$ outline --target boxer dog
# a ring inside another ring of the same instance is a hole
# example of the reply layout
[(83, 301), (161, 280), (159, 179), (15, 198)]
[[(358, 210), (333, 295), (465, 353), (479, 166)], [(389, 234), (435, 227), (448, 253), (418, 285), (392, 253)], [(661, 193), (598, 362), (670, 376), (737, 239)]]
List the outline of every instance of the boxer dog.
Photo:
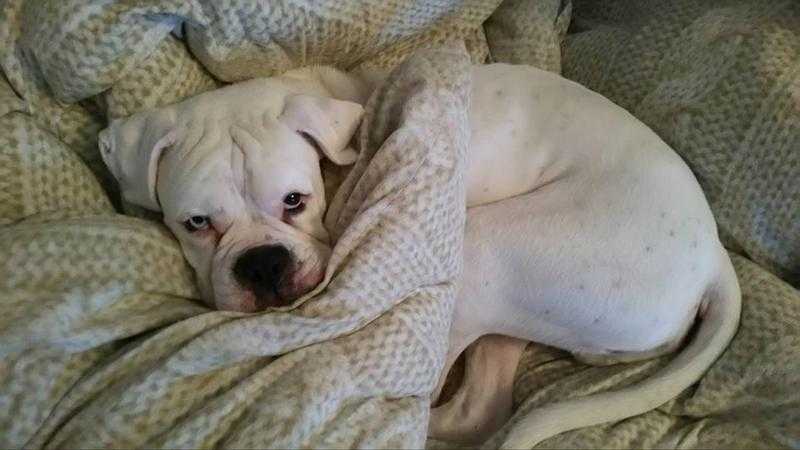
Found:
[[(450, 399), (432, 410), (429, 434), (435, 438), (476, 443), (483, 440), (510, 418), (513, 377), (526, 342), (532, 341), (564, 349), (587, 363), (604, 364), (650, 358), (676, 350), (687, 336), (688, 343), (669, 364), (647, 380), (623, 389), (543, 406), (522, 418), (503, 446), (529, 448), (541, 440), (563, 431), (639, 415), (663, 404), (697, 381), (728, 345), (737, 328), (741, 303), (738, 283), (730, 260), (718, 238), (715, 221), (700, 186), (683, 160), (648, 127), (604, 97), (555, 74), (525, 66), (494, 64), (473, 67), (467, 173), (467, 210), (463, 274), (459, 282), (443, 380), (454, 361), (466, 349), (465, 373), (462, 384)], [(362, 118), (363, 107), (381, 74), (347, 74), (328, 67), (299, 69), (277, 77), (246, 81), (193, 97), (180, 103), (113, 121), (99, 136), (101, 153), (128, 201), (159, 212), (180, 243), (206, 301), (220, 309), (251, 312), (289, 304), (316, 287), (323, 278), (331, 243), (322, 222), (326, 205), (320, 158), (345, 167), (359, 156), (349, 143)], [(695, 333), (688, 333), (696, 318), (701, 319)]]

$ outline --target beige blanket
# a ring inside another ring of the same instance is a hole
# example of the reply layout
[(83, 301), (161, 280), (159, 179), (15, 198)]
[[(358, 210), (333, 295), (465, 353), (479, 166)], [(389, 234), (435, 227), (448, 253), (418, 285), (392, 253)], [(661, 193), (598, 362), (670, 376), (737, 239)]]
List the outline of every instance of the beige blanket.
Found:
[[(618, 423), (569, 432), (541, 444), (546, 447), (800, 447), (800, 296), (797, 292), (800, 236), (798, 66), (800, 59), (800, 14), (797, 1), (623, 1), (513, 0), (479, 1), (346, 0), (339, 2), (228, 0), (39, 1), (9, 0), (0, 4), (0, 306), (0, 447), (402, 447), (423, 447), (429, 393), (444, 349), (453, 274), (457, 271), (460, 211), (439, 201), (459, 192), (466, 57), (455, 51), (423, 53), (408, 63), (372, 102), (360, 143), (366, 153), (333, 204), (334, 235), (341, 237), (325, 294), (295, 311), (246, 317), (212, 311), (199, 304), (191, 273), (174, 240), (154, 216), (122, 204), (96, 150), (96, 134), (108, 119), (177, 100), (240, 79), (271, 74), (309, 63), (331, 63), (346, 69), (369, 65), (391, 67), (422, 46), (463, 39), (472, 63), (494, 60), (531, 64), (562, 73), (606, 95), (648, 123), (689, 162), (709, 195), (727, 245), (741, 256), (733, 257), (744, 294), (742, 326), (728, 351), (695, 388), (653, 412)], [(584, 367), (557, 350), (531, 345), (518, 372), (515, 394), (516, 417), (488, 445), (497, 445), (521, 414), (536, 405), (629, 383), (650, 373), (661, 361), (601, 368)]]

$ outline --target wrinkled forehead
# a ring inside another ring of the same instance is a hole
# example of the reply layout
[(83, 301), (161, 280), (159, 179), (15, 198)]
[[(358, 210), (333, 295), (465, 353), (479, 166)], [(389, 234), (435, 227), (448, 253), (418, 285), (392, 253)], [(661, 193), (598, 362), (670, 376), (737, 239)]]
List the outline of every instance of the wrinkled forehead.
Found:
[(179, 121), (200, 121), (230, 117), (251, 117), (276, 118), (282, 112), (286, 99), (292, 92), (280, 82), (272, 79), (255, 79), (238, 83), (198, 95), (182, 102), (177, 105)]
[(270, 115), (255, 117), (240, 113), (230, 113), (217, 116), (212, 120), (195, 120), (185, 126), (176, 144), (165, 152), (160, 163), (157, 177), (158, 195), (164, 213), (170, 216), (183, 214), (185, 208), (209, 209), (221, 204), (227, 204), (235, 208), (249, 205), (261, 209), (274, 209), (275, 205), (287, 192), (294, 191), (309, 193), (313, 190), (314, 169), (318, 170), (318, 156), (315, 149), (297, 133)]

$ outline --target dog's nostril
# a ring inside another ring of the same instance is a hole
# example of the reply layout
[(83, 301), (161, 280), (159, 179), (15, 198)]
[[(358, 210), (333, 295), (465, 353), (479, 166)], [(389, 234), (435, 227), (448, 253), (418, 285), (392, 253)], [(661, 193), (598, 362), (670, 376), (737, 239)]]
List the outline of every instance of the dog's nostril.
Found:
[(282, 245), (268, 245), (251, 248), (239, 256), (234, 264), (233, 271), (236, 280), (244, 287), (251, 289), (258, 294), (274, 293), (281, 282), (291, 262), (290, 252)]
[(262, 280), (261, 273), (257, 270), (252, 269), (247, 271), (247, 278), (255, 282), (261, 282)]

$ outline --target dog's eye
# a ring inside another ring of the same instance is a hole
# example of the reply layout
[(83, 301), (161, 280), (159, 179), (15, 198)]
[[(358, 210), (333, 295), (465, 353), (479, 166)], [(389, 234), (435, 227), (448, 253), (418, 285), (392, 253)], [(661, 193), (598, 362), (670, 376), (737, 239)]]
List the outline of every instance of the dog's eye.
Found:
[(286, 195), (284, 198), (283, 202), (287, 207), (292, 208), (298, 207), (301, 203), (303, 195), (297, 192), (293, 192)]
[(291, 208), (299, 205), (302, 199), (302, 194), (297, 192), (293, 192), (286, 195), (283, 201), (285, 205)]
[(210, 220), (208, 216), (202, 216), (198, 215), (196, 216), (192, 216), (184, 222), (184, 226), (189, 233), (208, 229), (210, 226)]
[(291, 192), (284, 197), (283, 202), (285, 206), (286, 213), (294, 215), (294, 214), (298, 214), (305, 209), (305, 205), (303, 201), (305, 195), (298, 192)]

